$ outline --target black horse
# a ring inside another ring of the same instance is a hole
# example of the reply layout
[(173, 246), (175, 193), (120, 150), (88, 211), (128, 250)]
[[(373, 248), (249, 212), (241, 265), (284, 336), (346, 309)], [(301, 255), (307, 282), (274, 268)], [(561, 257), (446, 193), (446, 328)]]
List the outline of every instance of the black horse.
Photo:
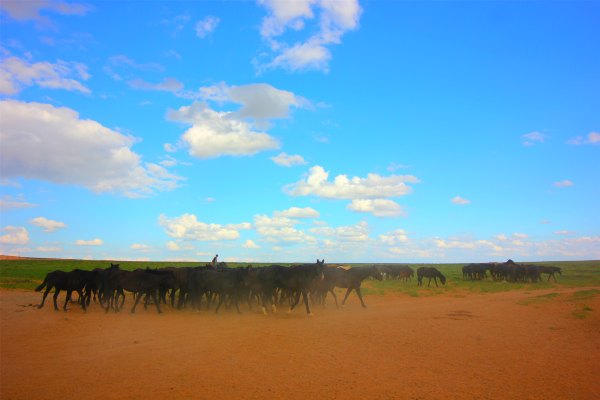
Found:
[(319, 279), (324, 279), (323, 271), (324, 269), (324, 260), (317, 260), (315, 264), (308, 264), (294, 265), (288, 268), (276, 268), (277, 272), (274, 276), (274, 282), (276, 287), (290, 294), (291, 302), (289, 312), (291, 312), (299, 302), (301, 294), (306, 307), (307, 315), (312, 315), (309, 304), (307, 294), (314, 280)]
[(145, 295), (151, 298), (156, 306), (158, 314), (162, 313), (158, 298), (158, 292), (167, 288), (173, 288), (175, 285), (175, 278), (172, 272), (168, 271), (162, 271), (138, 269), (133, 271), (119, 270), (113, 271), (107, 279), (107, 284), (105, 288), (105, 297), (108, 301), (106, 311), (108, 311), (111, 304), (116, 313), (120, 308), (116, 305), (119, 295), (124, 296), (124, 290), (137, 294), (134, 305), (131, 311), (133, 314), (142, 296), (140, 295)]
[(439, 271), (433, 267), (418, 267), (417, 272), (418, 286), (422, 286), (422, 281), (423, 277), (429, 278), (428, 285), (429, 286), (432, 278), (438, 288), (437, 279), (438, 277), (444, 286), (447, 278)]
[(55, 290), (53, 297), (54, 309), (58, 312), (57, 298), (61, 290), (67, 291), (67, 295), (63, 306), (63, 310), (66, 311), (68, 302), (70, 301), (72, 292), (75, 291), (79, 294), (80, 303), (84, 311), (86, 310), (86, 301), (83, 292), (87, 285), (91, 282), (94, 275), (92, 271), (87, 271), (76, 269), (69, 272), (58, 270), (50, 272), (47, 274), (43, 282), (34, 290), (38, 292), (45, 288), (42, 301), (38, 308), (42, 308), (44, 306), (45, 300), (49, 292), (54, 288)]
[(384, 278), (379, 268), (375, 266), (366, 266), (364, 267), (355, 267), (348, 270), (339, 267), (333, 268), (326, 268), (324, 271), (325, 278), (323, 283), (317, 283), (317, 298), (324, 306), (327, 293), (331, 293), (334, 298), (337, 308), (338, 304), (337, 297), (333, 289), (334, 287), (347, 288), (342, 304), (344, 305), (351, 292), (355, 291), (360, 301), (363, 308), (367, 308), (362, 297), (361, 288), (362, 281), (367, 278), (371, 277), (380, 281)]

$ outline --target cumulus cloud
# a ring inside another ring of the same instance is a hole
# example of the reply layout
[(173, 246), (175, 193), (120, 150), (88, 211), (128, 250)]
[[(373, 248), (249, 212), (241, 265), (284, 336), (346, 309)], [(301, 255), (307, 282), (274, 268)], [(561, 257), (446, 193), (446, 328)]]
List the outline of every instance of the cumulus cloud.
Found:
[(23, 227), (7, 226), (3, 228), (2, 227), (1, 231), (6, 233), (0, 236), (0, 244), (4, 244), (21, 245), (27, 244), (29, 241), (29, 237), (27, 229)]
[(592, 145), (596, 145), (600, 144), (600, 133), (596, 132), (592, 132), (585, 136), (579, 136), (572, 138), (567, 141), (568, 144), (573, 145), (586, 145), (590, 144)]
[(135, 250), (143, 252), (151, 250), (151, 248), (149, 245), (137, 243), (135, 243), (130, 246), (131, 250)]
[(401, 243), (405, 243), (409, 241), (408, 234), (404, 229), (398, 229), (393, 231), (379, 236), (379, 238), (384, 244), (392, 246)]
[(563, 181), (558, 181), (553, 183), (553, 186), (558, 187), (569, 187), (574, 185), (574, 183), (572, 181), (568, 180), (561, 180)]
[(0, 94), (11, 95), (15, 95), (25, 88), (31, 86), (37, 86), (48, 89), (61, 89), (71, 91), (78, 91), (84, 93), (90, 93), (90, 90), (80, 82), (89, 79), (90, 76), (87, 71), (87, 66), (81, 63), (58, 60), (56, 63), (44, 62), (32, 63), (26, 60), (14, 56), (3, 59), (0, 63)]
[(15, 200), (12, 196), (6, 195), (0, 198), (0, 210), (6, 210), (16, 208), (29, 208), (36, 207), (37, 205), (26, 201), (19, 198)]
[(532, 146), (536, 144), (537, 143), (543, 143), (545, 140), (547, 136), (539, 132), (533, 132), (520, 136), (525, 140), (521, 143), (525, 146)]
[(392, 200), (386, 199), (355, 199), (346, 207), (355, 212), (370, 213), (378, 217), (390, 217), (405, 216), (406, 214), (401, 205)]
[(103, 244), (103, 240), (102, 240), (98, 238), (94, 238), (96, 239), (86, 240), (76, 240), (75, 245), (80, 246), (100, 246)]
[(243, 244), (242, 243), (242, 247), (248, 249), (256, 249), (261, 248), (255, 242), (249, 239)]
[[(328, 47), (339, 43), (346, 32), (357, 29), (361, 11), (358, 0), (300, 0), (296, 1), (276, 0), (261, 0), (260, 2), (267, 10), (268, 15), (263, 19), (261, 27), (261, 35), (268, 44), (271, 50), (271, 60), (264, 63), (256, 62), (259, 70), (271, 68), (283, 68), (291, 71), (312, 70), (328, 71), (331, 53)], [(295, 32), (294, 37), (302, 36), (307, 24), (311, 25), (309, 30), (313, 33), (306, 35), (304, 39), (291, 43), (282, 37), (288, 30)]]
[(307, 177), (297, 182), (284, 187), (284, 191), (290, 195), (295, 196), (307, 196), (311, 195), (331, 199), (370, 199), (386, 197), (397, 197), (412, 193), (412, 188), (406, 183), (418, 183), (419, 179), (411, 175), (392, 175), (385, 177), (375, 174), (368, 174), (366, 178), (355, 177), (349, 178), (345, 175), (339, 175), (334, 178), (333, 181), (329, 181), (329, 172), (325, 171), (323, 167), (319, 166), (315, 166), (310, 168), (309, 172)]
[(147, 82), (142, 79), (134, 79), (128, 82), (131, 87), (137, 89), (143, 90), (160, 91), (165, 91), (173, 93), (177, 93), (183, 90), (184, 86), (181, 82), (174, 78), (169, 77), (158, 83), (151, 83)]
[(0, 113), (2, 117), (0, 128), (0, 137), (2, 141), (0, 166), (5, 177), (22, 177), (28, 179), (40, 179), (59, 184), (81, 185), (97, 193), (107, 192), (120, 193), (128, 197), (148, 196), (158, 190), (170, 190), (176, 187), (182, 178), (169, 173), (165, 168), (153, 163), (143, 163), (140, 156), (131, 150), (135, 140), (103, 126), (98, 122), (87, 119), (81, 119), (76, 111), (65, 107), (55, 107), (49, 104), (34, 103), (6, 100), (0, 102)]
[(211, 34), (217, 27), (220, 22), (219, 18), (212, 16), (206, 16), (206, 17), (198, 21), (195, 26), (196, 34), (199, 38), (204, 38)]
[(276, 217), (291, 218), (317, 218), (321, 215), (318, 211), (310, 207), (298, 208), (300, 207), (292, 207), (288, 209), (281, 211), (275, 211), (273, 215)]
[(300, 221), (287, 217), (279, 216), (270, 217), (266, 215), (254, 215), (254, 227), (258, 234), (262, 236), (266, 240), (272, 242), (287, 242), (289, 243), (312, 242), (316, 240), (311, 236), (300, 230), (295, 227)]
[(166, 234), (174, 238), (183, 240), (206, 241), (233, 240), (238, 239), (240, 235), (238, 230), (251, 228), (249, 223), (245, 223), (233, 225), (225, 225), (210, 223), (199, 221), (195, 215), (186, 213), (178, 217), (170, 218), (161, 214), (158, 220), (159, 225), (162, 226)]
[(307, 163), (301, 155), (289, 155), (283, 152), (275, 156), (271, 157), (271, 160), (276, 164), (281, 166), (288, 167), (307, 164)]
[(261, 83), (235, 86), (230, 86), (222, 82), (218, 84), (210, 86), (202, 87), (198, 90), (198, 97), (206, 101), (225, 102), (229, 102), (241, 105), (240, 109), (233, 115), (238, 118), (250, 118), (259, 121), (264, 124), (271, 119), (285, 118), (289, 117), (292, 108), (309, 108), (313, 106), (308, 100), (289, 91), (276, 88), (266, 83)]
[(50, 233), (62, 228), (66, 228), (68, 226), (64, 222), (56, 221), (48, 219), (44, 217), (36, 217), (30, 221), (32, 224), (42, 228), (46, 232)]
[(88, 5), (79, 3), (67, 2), (55, 0), (3, 0), (0, 4), (0, 10), (4, 11), (14, 19), (19, 21), (34, 20), (43, 20), (47, 19), (39, 13), (43, 10), (52, 12), (63, 15), (73, 15), (82, 16), (91, 11), (92, 7)]
[(316, 235), (326, 236), (339, 242), (365, 242), (369, 240), (369, 227), (367, 222), (362, 221), (354, 225), (335, 227), (330, 227), (328, 226), (311, 228), (310, 232)]
[(195, 102), (190, 106), (185, 106), (175, 111), (169, 111), (168, 116), (170, 120), (187, 123), (193, 125), (182, 136), (183, 142), (188, 146), (190, 155), (200, 158), (213, 158), (225, 155), (238, 156), (244, 156), (253, 155), (261, 151), (276, 149), (280, 146), (279, 141), (266, 133), (254, 131), (249, 123), (233, 117), (231, 112), (220, 112), (210, 109), (207, 104)]
[(471, 201), (467, 199), (463, 198), (459, 196), (455, 196), (455, 197), (451, 199), (451, 202), (458, 205), (465, 205), (471, 203)]
[[(179, 143), (165, 145), (168, 151), (173, 152), (180, 148), (188, 148), (190, 155), (201, 158), (212, 158), (226, 155), (233, 156), (249, 156), (265, 150), (279, 149), (280, 145), (278, 140), (265, 132), (271, 127), (272, 120), (290, 117), (292, 109), (313, 107), (309, 101), (291, 92), (279, 89), (263, 83), (235, 86), (220, 83), (215, 85), (202, 87), (196, 92), (176, 89), (176, 96), (201, 100), (175, 110), (168, 110), (167, 119), (191, 125), (182, 136)], [(277, 159), (282, 162), (299, 162), (297, 158), (290, 160)], [(239, 105), (238, 109), (231, 110), (231, 105)], [(227, 111), (218, 111), (223, 107)]]

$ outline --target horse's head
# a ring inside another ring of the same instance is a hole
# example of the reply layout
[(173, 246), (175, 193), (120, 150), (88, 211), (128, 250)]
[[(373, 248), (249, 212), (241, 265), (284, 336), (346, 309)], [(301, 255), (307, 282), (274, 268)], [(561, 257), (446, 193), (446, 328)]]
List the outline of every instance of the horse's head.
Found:
[(319, 280), (324, 280), (325, 278), (324, 272), (325, 268), (325, 266), (324, 259), (320, 261), (321, 260), (317, 259), (316, 264), (316, 268), (317, 276)]
[(446, 281), (446, 277), (444, 275), (440, 274), (439, 278), (440, 278), (441, 283), (445, 285)]
[(370, 275), (374, 278), (379, 281), (382, 281), (383, 277), (383, 275), (381, 271), (377, 266), (373, 266)]

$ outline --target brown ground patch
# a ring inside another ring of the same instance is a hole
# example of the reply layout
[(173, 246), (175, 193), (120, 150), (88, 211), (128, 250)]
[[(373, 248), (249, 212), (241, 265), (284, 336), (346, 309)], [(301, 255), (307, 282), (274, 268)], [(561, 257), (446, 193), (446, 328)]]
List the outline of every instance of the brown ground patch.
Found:
[[(343, 310), (315, 308), (314, 317), (307, 317), (303, 310), (266, 316), (247, 310), (241, 317), (229, 311), (217, 316), (208, 312), (175, 311), (168, 309), (160, 316), (152, 309), (139, 308), (138, 313), (103, 314), (97, 306), (84, 313), (74, 305), (67, 313), (53, 311), (51, 299), (41, 311), (32, 306), (40, 301), (41, 293), (0, 290), (1, 330), (1, 398), (5, 400), (46, 398), (79, 399), (195, 398), (226, 399), (595, 399), (600, 398), (600, 295), (582, 302), (571, 298), (574, 288), (548, 291), (471, 294), (464, 297), (367, 296), (368, 309), (363, 310), (354, 296)], [(589, 308), (583, 317), (574, 315), (584, 304)], [(538, 299), (549, 292), (561, 294)]]

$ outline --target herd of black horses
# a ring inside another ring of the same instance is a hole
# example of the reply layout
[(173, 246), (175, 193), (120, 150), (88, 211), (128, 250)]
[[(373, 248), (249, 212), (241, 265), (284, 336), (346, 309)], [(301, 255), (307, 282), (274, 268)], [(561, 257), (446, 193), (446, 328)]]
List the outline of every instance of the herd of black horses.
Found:
[[(185, 307), (200, 310), (204, 301), (208, 310), (214, 304), (216, 314), (224, 303), (229, 307), (234, 306), (240, 314), (240, 303), (247, 302), (250, 308), (257, 303), (266, 315), (268, 309), (275, 313), (278, 305), (288, 304), (290, 312), (299, 304), (301, 296), (307, 312), (311, 316), (310, 303), (324, 305), (327, 295), (331, 294), (338, 308), (338, 301), (334, 288), (346, 288), (342, 306), (352, 291), (356, 293), (362, 306), (366, 308), (361, 291), (361, 283), (368, 278), (379, 280), (385, 279), (412, 280), (415, 271), (409, 266), (396, 264), (349, 267), (326, 266), (324, 260), (318, 260), (313, 264), (299, 264), (290, 266), (272, 265), (261, 267), (248, 267), (229, 268), (225, 263), (211, 264), (195, 267), (169, 267), (154, 269), (123, 270), (116, 263), (105, 269), (63, 271), (59, 270), (49, 272), (42, 283), (34, 290), (39, 292), (45, 289), (39, 309), (43, 307), (48, 294), (54, 288), (54, 309), (58, 311), (57, 298), (61, 291), (67, 291), (63, 308), (65, 312), (73, 292), (79, 293), (78, 302), (84, 310), (94, 301), (108, 312), (112, 310), (117, 312), (123, 307), (126, 292), (132, 293), (134, 300), (132, 314), (143, 297), (146, 308), (151, 300), (160, 314), (162, 304), (169, 304), (174, 308), (181, 309)], [(486, 278), (488, 270), (494, 280), (502, 279), (512, 282), (523, 281), (538, 282), (542, 273), (548, 274), (548, 281), (557, 271), (560, 275), (560, 268), (517, 264), (509, 260), (505, 263), (470, 264), (463, 267), (463, 278), (467, 280), (478, 280)], [(429, 278), (428, 287), (433, 279), (437, 287), (437, 279), (444, 285), (447, 278), (434, 267), (418, 267), (417, 272), (417, 285), (422, 286), (424, 278)]]

